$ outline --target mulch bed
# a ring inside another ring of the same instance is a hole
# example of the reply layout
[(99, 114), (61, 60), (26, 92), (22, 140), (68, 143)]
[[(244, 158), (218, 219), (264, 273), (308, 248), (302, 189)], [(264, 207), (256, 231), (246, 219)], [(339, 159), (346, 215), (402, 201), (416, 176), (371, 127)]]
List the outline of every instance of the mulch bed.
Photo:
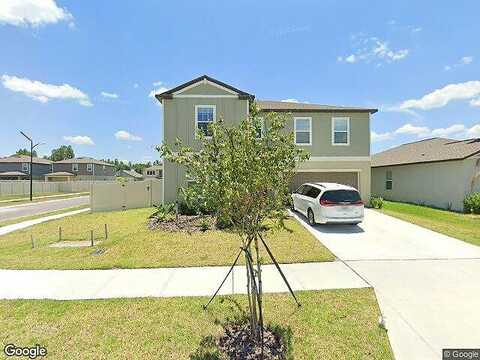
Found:
[[(155, 219), (150, 219), (148, 223), (149, 230), (159, 230), (171, 232), (178, 232), (178, 231), (190, 233), (194, 232), (210, 230), (215, 229), (215, 220), (212, 216), (204, 215), (195, 215), (191, 216), (185, 215), (178, 215), (178, 222), (174, 216), (161, 222), (160, 222)], [(201, 224), (208, 224), (208, 229), (204, 228)]]
[(225, 328), (225, 333), (218, 339), (218, 348), (223, 354), (227, 355), (229, 359), (234, 359), (257, 360), (261, 359), (266, 360), (281, 360), (286, 359), (287, 349), (280, 336), (267, 329), (264, 330), (264, 335), (263, 358), (262, 353), (261, 344), (252, 341), (250, 335), (250, 323), (245, 324), (232, 324)]

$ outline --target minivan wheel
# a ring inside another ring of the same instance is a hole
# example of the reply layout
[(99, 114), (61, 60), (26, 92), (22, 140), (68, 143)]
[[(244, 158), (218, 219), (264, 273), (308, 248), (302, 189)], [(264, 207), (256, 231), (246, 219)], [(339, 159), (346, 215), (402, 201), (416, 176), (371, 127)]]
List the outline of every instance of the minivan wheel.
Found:
[(307, 214), (307, 218), (308, 222), (310, 225), (314, 225), (315, 223), (314, 214), (312, 210), (310, 209), (308, 209)]

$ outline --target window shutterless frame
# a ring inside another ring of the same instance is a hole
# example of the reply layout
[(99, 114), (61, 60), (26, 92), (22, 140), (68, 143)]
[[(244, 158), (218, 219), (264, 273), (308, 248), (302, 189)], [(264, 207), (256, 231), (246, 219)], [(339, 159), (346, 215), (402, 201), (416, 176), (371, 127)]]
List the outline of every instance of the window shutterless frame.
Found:
[(78, 172), (78, 167), (79, 169), (78, 163), (73, 163), (72, 166), (72, 171), (74, 172)]
[[(331, 135), (332, 143), (333, 146), (349, 146), (350, 144), (350, 118), (348, 117), (332, 117), (331, 127), (332, 129)], [(335, 125), (336, 121), (341, 121), (339, 120), (346, 121), (346, 130), (335, 130)], [(336, 142), (335, 139), (335, 134), (337, 133), (346, 133), (346, 142)]]
[(92, 172), (93, 170), (93, 164), (89, 163), (88, 165), (87, 163), (87, 172)]
[[(215, 122), (216, 120), (216, 105), (195, 105), (195, 135), (197, 138), (197, 132), (199, 129), (198, 124), (201, 123), (210, 123), (210, 121), (198, 121), (199, 108), (200, 109), (205, 108), (209, 109), (213, 109), (213, 121), (211, 122)], [(212, 136), (206, 136), (208, 138)]]
[(22, 171), (28, 174), (30, 173), (30, 163), (22, 163)]
[(385, 189), (388, 190), (392, 190), (393, 188), (393, 181), (392, 172), (391, 170), (387, 170), (386, 172), (386, 176)]
[[(310, 117), (294, 117), (294, 128), (295, 144), (301, 146), (311, 146), (312, 144), (312, 118)], [(297, 133), (301, 133), (303, 134), (308, 133), (308, 143), (301, 142), (297, 142)], [(297, 123), (301, 121), (306, 121), (304, 120), (308, 121), (308, 130), (300, 129), (298, 129), (298, 127)]]

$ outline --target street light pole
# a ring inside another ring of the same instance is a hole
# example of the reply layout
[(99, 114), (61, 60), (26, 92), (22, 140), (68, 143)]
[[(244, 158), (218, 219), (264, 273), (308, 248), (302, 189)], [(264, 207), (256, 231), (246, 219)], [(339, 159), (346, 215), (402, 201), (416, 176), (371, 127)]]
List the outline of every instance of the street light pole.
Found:
[(20, 132), (30, 143), (30, 150), (31, 148), (30, 155), (30, 167), (29, 171), (30, 179), (30, 201), (34, 200), (33, 199), (33, 154), (34, 148), (41, 144), (39, 143), (38, 143), (34, 145), (33, 140), (32, 141), (31, 137), (27, 136), (24, 132), (20, 131)]

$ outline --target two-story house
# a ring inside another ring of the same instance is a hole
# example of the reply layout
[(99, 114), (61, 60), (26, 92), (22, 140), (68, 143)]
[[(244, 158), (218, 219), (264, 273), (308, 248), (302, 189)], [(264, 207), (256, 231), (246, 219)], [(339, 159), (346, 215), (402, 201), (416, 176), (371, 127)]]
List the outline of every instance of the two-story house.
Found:
[(0, 180), (20, 180), (29, 179), (31, 169), (32, 171), (32, 178), (35, 180), (43, 180), (44, 176), (52, 171), (52, 161), (43, 158), (33, 157), (32, 165), (32, 169), (29, 168), (31, 167), (30, 160), (30, 156), (24, 155), (13, 155), (9, 157), (0, 158)]
[(161, 164), (157, 164), (159, 165), (154, 165), (143, 169), (143, 174), (144, 178), (148, 179), (149, 178), (156, 178), (161, 179), (163, 176), (163, 165)]
[(69, 159), (58, 161), (53, 163), (53, 171), (44, 178), (48, 181), (59, 181), (82, 180), (115, 180), (116, 174), (114, 165), (88, 157), (79, 157), (77, 158)]
[[(292, 185), (292, 189), (304, 182), (336, 182), (350, 185), (359, 189), (363, 199), (368, 202), (370, 195), (370, 116), (378, 109), (275, 101), (256, 101), (262, 112), (287, 112), (290, 118), (287, 125), (287, 130), (294, 132), (296, 144), (310, 153), (310, 159), (298, 166)], [(255, 96), (205, 75), (199, 77), (160, 94), (156, 94), (156, 98), (161, 102), (163, 111), (163, 125), (164, 141), (172, 145), (178, 136), (186, 145), (199, 149), (200, 144), (196, 136), (196, 130), (206, 131), (208, 124), (222, 117), (228, 126), (239, 122), (248, 116), (250, 103), (256, 100)], [(186, 185), (185, 171), (182, 167), (164, 160), (163, 181), (165, 202), (175, 201), (179, 187)]]

